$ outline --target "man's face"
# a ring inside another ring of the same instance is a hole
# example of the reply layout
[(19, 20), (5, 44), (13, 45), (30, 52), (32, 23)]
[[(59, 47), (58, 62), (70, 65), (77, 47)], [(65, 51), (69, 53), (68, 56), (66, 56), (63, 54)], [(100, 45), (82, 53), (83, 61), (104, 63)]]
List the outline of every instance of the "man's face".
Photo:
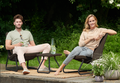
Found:
[(21, 29), (21, 27), (23, 23), (21, 19), (16, 19), (14, 23), (15, 27), (15, 28), (20, 29)]

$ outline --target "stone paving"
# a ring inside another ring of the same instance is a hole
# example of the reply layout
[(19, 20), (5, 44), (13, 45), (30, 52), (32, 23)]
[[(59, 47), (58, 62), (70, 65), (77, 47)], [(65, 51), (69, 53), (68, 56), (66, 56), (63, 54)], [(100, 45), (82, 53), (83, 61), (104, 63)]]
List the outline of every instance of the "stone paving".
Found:
[(0, 64), (0, 78), (0, 83), (120, 83), (120, 80), (105, 80), (102, 82), (95, 82), (95, 78), (94, 78), (91, 76), (86, 76), (78, 77), (64, 78), (60, 78), (48, 77), (36, 76), (28, 75), (30, 76), (26, 75), (28, 76), (24, 75), (10, 74), (5, 73), (1, 73), (3, 71), (8, 71), (6, 70), (5, 69), (5, 64)]

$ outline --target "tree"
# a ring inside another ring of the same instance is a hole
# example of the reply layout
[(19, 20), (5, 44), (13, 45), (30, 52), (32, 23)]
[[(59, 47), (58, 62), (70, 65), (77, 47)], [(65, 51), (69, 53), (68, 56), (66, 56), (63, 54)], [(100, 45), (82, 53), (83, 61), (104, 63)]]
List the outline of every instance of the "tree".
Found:
[(98, 17), (100, 24), (103, 24), (107, 22), (107, 17), (110, 9), (114, 9), (115, 8), (119, 9), (120, 7), (120, 0), (69, 0), (72, 4), (77, 3), (78, 3), (77, 7), (76, 7), (79, 12), (80, 10), (80, 15), (78, 19), (79, 20), (83, 23), (84, 22), (86, 17), (90, 14), (91, 14), (91, 13), (96, 15)]

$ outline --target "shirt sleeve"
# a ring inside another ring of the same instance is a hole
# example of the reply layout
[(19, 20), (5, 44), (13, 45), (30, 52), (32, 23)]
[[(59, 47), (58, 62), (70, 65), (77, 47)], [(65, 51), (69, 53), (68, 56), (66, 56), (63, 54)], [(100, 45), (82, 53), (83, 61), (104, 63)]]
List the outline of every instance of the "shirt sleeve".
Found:
[(79, 43), (78, 41), (79, 46), (83, 47), (85, 45), (84, 40), (85, 40), (84, 31), (83, 31), (80, 36)]
[(107, 33), (102, 33), (105, 31), (109, 30), (111, 29), (101, 28), (100, 29), (100, 33), (102, 36), (102, 37)]
[(12, 38), (10, 33), (9, 31), (6, 35), (6, 40), (12, 40)]
[(34, 40), (32, 35), (30, 31), (30, 41), (33, 41)]

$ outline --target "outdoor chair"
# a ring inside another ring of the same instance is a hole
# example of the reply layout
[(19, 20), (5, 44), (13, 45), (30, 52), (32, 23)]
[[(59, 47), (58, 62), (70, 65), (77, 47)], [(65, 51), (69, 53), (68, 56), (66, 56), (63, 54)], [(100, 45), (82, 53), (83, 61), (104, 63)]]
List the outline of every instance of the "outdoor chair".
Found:
[[(18, 69), (18, 66), (17, 61), (18, 63), (17, 54), (13, 54), (12, 50), (7, 50), (8, 56), (7, 55), (6, 66), (6, 70), (16, 71), (17, 73)], [(38, 69), (34, 67), (29, 67), (29, 60), (31, 60), (35, 58), (36, 56), (40, 65), (40, 61), (38, 56), (36, 55), (41, 53), (39, 52), (35, 52), (37, 53), (25, 53), (24, 56), (26, 62), (27, 60), (27, 68), (32, 69)], [(16, 69), (10, 68), (7, 67), (8, 61), (8, 60), (16, 62)], [(7, 33), (6, 34), (7, 36)]]
[[(66, 73), (70, 73), (77, 72), (81, 75), (87, 74), (91, 74), (86, 71), (92, 71), (90, 70), (81, 70), (81, 68), (83, 64), (84, 63), (88, 64), (94, 60), (99, 59), (102, 55), (105, 42), (108, 34), (105, 34), (105, 37), (104, 35), (100, 42), (98, 47), (94, 50), (93, 57), (93, 58), (85, 56), (80, 56), (82, 55), (78, 56), (75, 56), (74, 59), (81, 62), (80, 66), (78, 70), (79, 71), (66, 71), (64, 70), (66, 66), (63, 68), (63, 72)], [(66, 53), (66, 58), (68, 56)], [(82, 73), (80, 73), (81, 71)], [(83, 73), (84, 71), (85, 73)], [(86, 73), (86, 72), (87, 72), (88, 73)]]

